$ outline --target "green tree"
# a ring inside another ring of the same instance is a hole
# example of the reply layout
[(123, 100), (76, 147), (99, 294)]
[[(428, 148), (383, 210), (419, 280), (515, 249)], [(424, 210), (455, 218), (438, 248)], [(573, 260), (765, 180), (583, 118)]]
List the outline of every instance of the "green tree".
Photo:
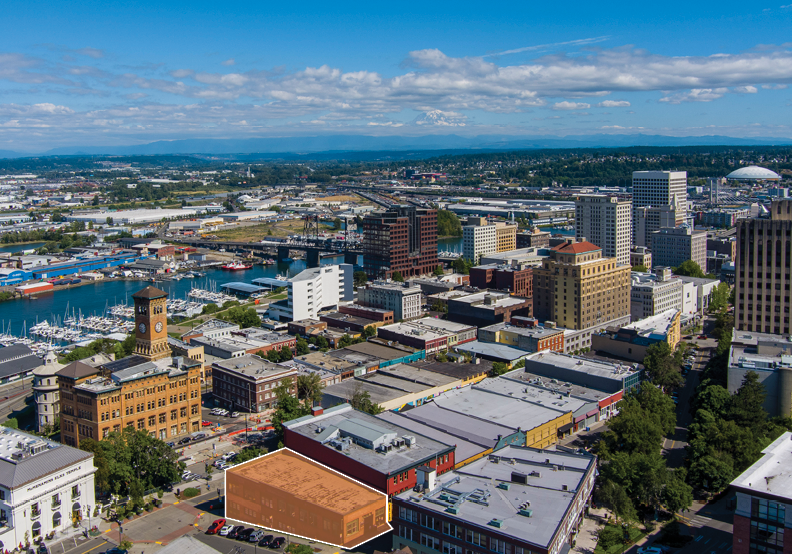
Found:
[(376, 328), (372, 325), (371, 325), (364, 327), (363, 333), (363, 337), (367, 338), (371, 338), (376, 336), (377, 334)]
[(726, 283), (721, 283), (713, 290), (708, 309), (711, 312), (716, 312), (727, 307), (730, 302), (730, 298), (732, 291), (730, 286)]
[(688, 481), (698, 488), (714, 492), (718, 492), (726, 488), (734, 478), (734, 470), (732, 461), (728, 458), (721, 458), (711, 455), (706, 455), (692, 462), (689, 472)]
[(609, 507), (616, 517), (618, 519), (622, 521), (637, 521), (638, 517), (634, 504), (622, 486), (613, 481), (607, 480), (602, 485), (597, 491), (597, 496), (600, 502)]
[(443, 266), (439, 264), (435, 269), (433, 273), (436, 276), (443, 276), (444, 274)]
[(460, 256), (452, 262), (452, 267), (456, 273), (465, 274), (469, 274), (470, 268), (474, 266), (474, 263)]
[(404, 279), (401, 273), (402, 272), (397, 271), (392, 274), (392, 280), (395, 282), (404, 282)]
[(109, 217), (109, 215), (106, 219), (106, 223), (108, 226), (112, 226), (114, 222), (112, 217)]
[(303, 337), (298, 337), (296, 343), (296, 355), (300, 356), (308, 354), (310, 350), (309, 347), (309, 343), (302, 338)]
[(325, 385), (318, 373), (311, 372), (304, 374), (300, 374), (297, 378), (298, 399), (302, 400), (309, 408), (320, 404), (322, 398)]
[(674, 353), (666, 341), (660, 341), (648, 347), (646, 355), (643, 362), (648, 377), (654, 384), (664, 389), (680, 386), (684, 381), (679, 363), (675, 358)]
[(255, 309), (251, 307), (239, 306), (234, 306), (222, 315), (221, 319), (238, 324), (242, 328), (257, 327), (261, 325), (261, 320)]
[(367, 282), (367, 275), (365, 271), (355, 271), (353, 275), (354, 284), (356, 287), (360, 287), (364, 286)]
[(438, 236), (455, 236), (457, 237), (462, 236), (463, 232), (461, 222), (455, 213), (448, 210), (437, 210), (437, 232)]
[(233, 464), (236, 465), (246, 462), (264, 455), (269, 451), (265, 448), (253, 447), (246, 447), (241, 450), (233, 460)]
[(504, 362), (493, 362), (492, 367), (490, 373), (491, 376), (498, 376), (508, 372), (509, 368), (508, 364)]
[(685, 261), (678, 267), (673, 269), (673, 273), (677, 275), (684, 276), (702, 278), (706, 277), (701, 268), (697, 263), (692, 260)]
[(669, 470), (669, 474), (663, 492), (662, 501), (666, 508), (673, 513), (678, 513), (690, 508), (693, 502), (693, 495), (692, 488), (686, 482), (687, 471), (683, 468), (673, 470)]
[(271, 420), (276, 433), (281, 440), (283, 439), (283, 423), (310, 414), (310, 409), (300, 402), (298, 398), (292, 394), (292, 389), (294, 385), (292, 378), (284, 378), (273, 391), (276, 399), (276, 409), (272, 416)]
[(335, 218), (333, 221), (333, 230), (342, 230), (343, 226), (342, 220), (339, 218)]
[(740, 426), (756, 430), (767, 421), (767, 413), (763, 407), (766, 395), (764, 387), (759, 381), (759, 377), (757, 373), (753, 371), (748, 371), (745, 376), (742, 384), (740, 388), (732, 398), (727, 418), (736, 422)]
[(374, 415), (376, 415), (383, 412), (384, 410), (381, 406), (373, 402), (368, 391), (364, 391), (359, 383), (358, 383), (351, 398), (348, 398), (348, 402), (354, 409)]
[(638, 266), (633, 266), (630, 271), (645, 273), (649, 271), (649, 270), (646, 266), (642, 265), (636, 265)]

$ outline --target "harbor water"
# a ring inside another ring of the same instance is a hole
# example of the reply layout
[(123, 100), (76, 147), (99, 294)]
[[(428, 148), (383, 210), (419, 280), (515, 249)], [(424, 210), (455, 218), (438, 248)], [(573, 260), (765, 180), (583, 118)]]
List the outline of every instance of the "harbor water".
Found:
[[(22, 337), (33, 325), (46, 320), (51, 322), (75, 315), (104, 315), (107, 308), (119, 304), (132, 304), (131, 295), (151, 283), (140, 280), (109, 280), (86, 284), (72, 288), (38, 295), (31, 298), (15, 299), (0, 303), (0, 331)], [(293, 276), (308, 267), (303, 259), (269, 265), (255, 265), (249, 270), (233, 272), (215, 268), (201, 270), (207, 276), (199, 278), (168, 281), (156, 281), (153, 285), (168, 293), (170, 299), (186, 300), (191, 287), (220, 291), (222, 285), (229, 282), (241, 282), (250, 283), (254, 279), (262, 277)], [(462, 238), (440, 239), (438, 246), (439, 251), (462, 251)], [(343, 257), (321, 259), (323, 264), (343, 263)]]

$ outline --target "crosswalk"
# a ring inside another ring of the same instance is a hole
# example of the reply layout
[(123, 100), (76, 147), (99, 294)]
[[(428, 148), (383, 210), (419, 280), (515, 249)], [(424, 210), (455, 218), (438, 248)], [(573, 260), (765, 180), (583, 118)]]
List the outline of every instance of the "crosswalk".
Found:
[(695, 527), (697, 528), (709, 526), (709, 524), (712, 520), (712, 519), (702, 515), (696, 514), (689, 518), (685, 517), (684, 519), (690, 527)]

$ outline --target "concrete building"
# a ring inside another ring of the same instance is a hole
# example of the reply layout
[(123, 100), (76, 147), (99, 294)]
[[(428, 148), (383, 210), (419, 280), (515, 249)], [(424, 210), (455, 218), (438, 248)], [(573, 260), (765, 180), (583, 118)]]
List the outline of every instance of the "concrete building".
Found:
[(706, 231), (693, 229), (687, 226), (671, 228), (662, 228), (652, 233), (652, 246), (653, 262), (654, 266), (671, 267), (676, 268), (685, 261), (690, 260), (694, 261), (702, 270), (706, 270), (706, 248), (707, 238)]
[(735, 312), (735, 326), (738, 330), (790, 335), (790, 285), (792, 278), (790, 248), (792, 244), (792, 199), (772, 201), (769, 218), (738, 219), (736, 232), (737, 242), (735, 292), (736, 301)]
[(59, 363), (57, 356), (53, 350), (48, 350), (43, 363), (33, 371), (34, 378), (33, 383), (34, 399), (36, 407), (36, 432), (43, 432), (48, 429), (53, 429), (58, 421), (60, 412), (60, 407), (57, 372), (66, 365)]
[(503, 322), (508, 322), (512, 316), (517, 315), (529, 317), (533, 315), (532, 307), (533, 303), (531, 298), (520, 297), (500, 292), (488, 291), (447, 299), (448, 313), (448, 320), (471, 325), (486, 325)]
[(40, 540), (53, 531), (62, 533), (72, 526), (74, 519), (78, 522), (91, 516), (96, 505), (93, 454), (11, 428), (0, 426), (0, 521), (0, 548), (3, 552), (16, 550), (18, 545)]
[(770, 553), (786, 553), (792, 551), (792, 474), (790, 470), (792, 466), (792, 433), (785, 432), (762, 451), (763, 456), (735, 479), (731, 483), (731, 489), (736, 495), (736, 505), (733, 522), (733, 539), (732, 546), (734, 554), (751, 554), (755, 552)]
[(216, 405), (232, 411), (240, 411), (258, 414), (268, 414), (274, 410), (276, 403), (276, 397), (274, 389), (280, 385), (283, 379), (292, 379), (291, 394), (296, 395), (296, 381), (297, 371), (292, 368), (273, 363), (253, 355), (248, 354), (234, 359), (215, 362), (212, 367), (213, 381), (212, 390)]
[(437, 210), (418, 208), (412, 205), (391, 206), (388, 210), (373, 212), (365, 215), (363, 222), (363, 236), (364, 268), (370, 279), (390, 279), (396, 271), (406, 278), (433, 273), (438, 264), (437, 253)]
[(467, 225), (463, 227), (463, 257), (477, 264), (482, 256), (497, 252), (496, 226), (486, 224), (486, 218), (470, 218), (469, 223), (472, 219), (475, 223)]
[(270, 304), (269, 311), (271, 318), (284, 322), (307, 319), (316, 319), (321, 311), (327, 309), (337, 309), (341, 302), (351, 302), (353, 298), (353, 278), (354, 266), (349, 264), (323, 266), (307, 269), (289, 279), (287, 290), (287, 299), (278, 301)]
[(638, 225), (633, 230), (634, 241), (633, 247), (646, 247), (650, 248), (652, 243), (652, 233), (662, 228), (671, 227), (675, 227), (676, 223), (679, 218), (677, 214), (678, 211), (676, 206), (651, 206), (637, 207), (633, 206), (633, 226)]
[(635, 246), (630, 253), (630, 267), (643, 266), (650, 270), (652, 269), (652, 255), (650, 250), (644, 246)]
[(429, 467), (440, 474), (450, 471), (455, 465), (454, 446), (415, 433), (389, 421), (355, 410), (348, 403), (324, 410), (315, 409), (314, 414), (284, 423), (284, 442), (287, 447), (349, 476), (391, 497), (401, 492), (410, 490), (416, 485), (418, 468)]
[(532, 247), (528, 248), (524, 248), (503, 252), (495, 253), (480, 257), (480, 265), (488, 265), (492, 264), (499, 265), (510, 265), (515, 267), (520, 265), (535, 266), (540, 265), (542, 261), (548, 257), (549, 253), (549, 248), (543, 248)]
[(493, 289), (505, 291), (517, 296), (529, 298), (533, 297), (532, 274), (532, 267), (524, 265), (515, 266), (503, 264), (499, 265), (491, 264), (470, 268), (470, 285), (482, 289)]
[(760, 382), (764, 385), (766, 395), (764, 404), (764, 408), (770, 416), (792, 417), (792, 344), (787, 337), (779, 335), (745, 331), (734, 329), (732, 337), (732, 342), (729, 353), (728, 382), (728, 389), (731, 394), (735, 394), (742, 384), (747, 373), (751, 371), (757, 374)]
[(616, 259), (603, 257), (601, 248), (589, 242), (576, 242), (572, 239), (552, 249), (552, 258), (545, 261), (541, 267), (534, 269), (534, 315), (540, 320), (553, 322), (558, 326), (576, 330), (603, 328), (615, 321), (629, 323), (630, 266), (619, 264)]
[(642, 362), (647, 354), (647, 349), (658, 342), (666, 342), (673, 351), (681, 339), (681, 311), (676, 309), (669, 309), (617, 329), (609, 329), (602, 333), (592, 335), (592, 350), (636, 362)]
[(633, 238), (633, 244), (637, 246), (649, 246), (640, 242), (637, 235), (641, 225), (639, 220), (642, 214), (635, 208), (648, 207), (674, 206), (676, 210), (674, 227), (685, 223), (687, 212), (687, 174), (683, 171), (633, 171), (632, 181), (633, 229), (636, 234)]
[(478, 337), (481, 342), (501, 343), (521, 349), (531, 353), (546, 350), (564, 352), (564, 333), (562, 329), (542, 327), (538, 326), (530, 327), (520, 327), (507, 323), (501, 323), (480, 328), (478, 332)]
[(654, 274), (631, 272), (630, 310), (632, 321), (636, 321), (645, 318), (650, 317), (670, 309), (681, 311), (683, 307), (683, 280), (672, 276), (670, 268), (657, 268)]
[(422, 304), (422, 295), (421, 288), (417, 286), (412, 286), (407, 283), (377, 281), (366, 285), (366, 287), (358, 289), (358, 305), (385, 310), (393, 311), (395, 320), (408, 320), (420, 317), (423, 313), (421, 308)]
[(429, 354), (445, 351), (459, 344), (475, 340), (477, 335), (477, 329), (475, 325), (468, 325), (446, 320), (431, 318), (425, 318), (416, 320), (379, 327), (376, 334), (382, 339), (395, 341), (420, 350), (425, 350)]
[(632, 241), (632, 202), (615, 196), (597, 195), (584, 195), (578, 197), (576, 201), (575, 235), (578, 240), (585, 240), (602, 248), (603, 256), (616, 259), (618, 264), (630, 265), (630, 249)]
[(221, 320), (212, 318), (207, 320), (185, 333), (181, 335), (181, 340), (185, 342), (189, 343), (192, 338), (202, 337), (208, 339), (216, 339), (229, 338), (232, 334), (240, 329), (239, 325)]
[(467, 259), (478, 263), (481, 257), (494, 253), (514, 250), (516, 246), (517, 225), (504, 222), (489, 223), (487, 217), (469, 217), (467, 225), (463, 227), (463, 256)]
[(546, 351), (530, 355), (526, 358), (524, 371), (559, 381), (571, 383), (610, 393), (622, 391), (628, 391), (640, 383), (642, 376), (642, 372), (635, 369), (631, 365), (606, 362), (580, 356), (574, 356)]
[(692, 285), (695, 296), (695, 308), (691, 311), (686, 311), (685, 314), (702, 314), (708, 310), (714, 292), (720, 283), (718, 279), (701, 278), (675, 275), (674, 278), (682, 281), (686, 291), (688, 286)]
[(699, 214), (698, 223), (704, 227), (714, 227), (727, 228), (734, 227), (738, 219), (750, 217), (750, 208), (732, 208), (730, 209), (720, 209), (703, 212)]
[[(441, 477), (430, 471), (423, 471), (422, 496), (407, 491), (393, 498), (393, 547), (423, 554), (434, 551), (457, 554), (472, 547), (502, 554), (542, 553), (555, 554), (569, 551), (581, 524), (594, 487), (596, 459), (591, 455), (570, 454), (509, 446), (494, 454), (465, 466), (464, 473), (453, 472)], [(565, 471), (553, 471), (562, 467)]]
[(516, 235), (516, 248), (518, 249), (535, 247), (536, 248), (549, 248), (550, 244), (549, 244), (551, 232), (545, 231), (541, 231), (538, 227), (534, 227), (530, 230)]

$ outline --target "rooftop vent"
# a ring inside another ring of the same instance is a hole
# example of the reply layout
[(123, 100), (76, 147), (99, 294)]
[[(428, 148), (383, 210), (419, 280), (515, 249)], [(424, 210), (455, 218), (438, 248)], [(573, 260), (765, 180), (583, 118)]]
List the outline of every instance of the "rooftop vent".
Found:
[(533, 511), (532, 509), (522, 509), (520, 510), (519, 510), (518, 514), (527, 517), (532, 517)]
[(487, 523), (489, 524), (488, 525), (498, 528), (503, 528), (505, 524), (503, 520), (499, 519), (493, 519)]

